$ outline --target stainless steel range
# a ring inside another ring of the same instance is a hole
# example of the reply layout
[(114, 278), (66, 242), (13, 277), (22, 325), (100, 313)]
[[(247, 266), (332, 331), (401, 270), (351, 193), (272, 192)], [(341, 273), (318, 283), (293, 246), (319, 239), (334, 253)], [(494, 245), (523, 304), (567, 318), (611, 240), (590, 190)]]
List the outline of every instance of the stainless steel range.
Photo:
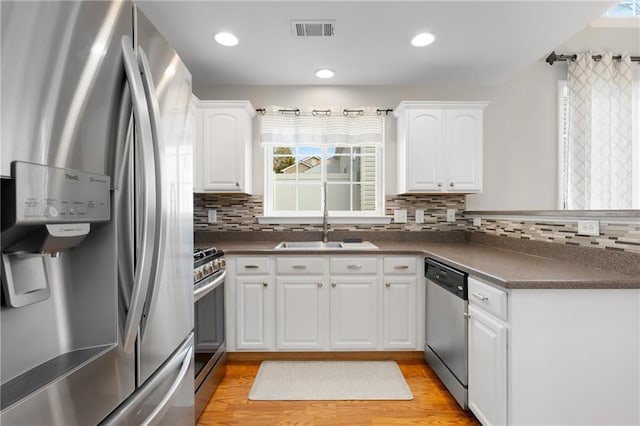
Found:
[(224, 292), (224, 285), (226, 274), (226, 264), (223, 251), (212, 248), (194, 249), (194, 268), (193, 272), (194, 288), (195, 320), (195, 409), (196, 419), (200, 416), (206, 405), (214, 393), (217, 386), (226, 373), (226, 360)]

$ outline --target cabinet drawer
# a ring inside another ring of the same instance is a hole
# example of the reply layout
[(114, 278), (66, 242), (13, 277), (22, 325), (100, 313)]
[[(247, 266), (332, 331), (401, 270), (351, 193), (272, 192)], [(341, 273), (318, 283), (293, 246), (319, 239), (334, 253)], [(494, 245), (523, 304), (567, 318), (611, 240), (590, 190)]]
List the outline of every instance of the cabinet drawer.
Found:
[(349, 257), (336, 257), (330, 259), (330, 272), (332, 275), (337, 274), (377, 274), (377, 269), (376, 264), (377, 258)]
[(237, 259), (237, 275), (258, 274), (269, 274), (269, 257), (242, 257)]
[(312, 258), (304, 257), (306, 258), (294, 257), (284, 257), (276, 259), (276, 274), (300, 274), (304, 275), (313, 274), (319, 275), (323, 273), (323, 258)]
[(473, 277), (469, 277), (468, 282), (468, 294), (469, 302), (479, 307), (503, 320), (507, 321), (507, 295), (506, 291), (501, 290), (481, 282)]
[(390, 274), (416, 274), (416, 259), (411, 257), (396, 257), (392, 258), (384, 258), (383, 263), (384, 267), (383, 267), (385, 275)]

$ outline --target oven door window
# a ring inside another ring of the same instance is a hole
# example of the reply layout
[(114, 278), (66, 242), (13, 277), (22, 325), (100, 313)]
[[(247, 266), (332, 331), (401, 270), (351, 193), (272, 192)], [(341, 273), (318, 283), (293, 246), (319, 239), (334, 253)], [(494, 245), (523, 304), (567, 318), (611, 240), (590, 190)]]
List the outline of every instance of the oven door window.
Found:
[[(195, 374), (196, 378), (205, 367), (209, 366), (206, 370), (210, 369), (222, 355), (225, 343), (224, 304), (224, 283), (215, 288), (195, 303)], [(209, 278), (215, 279), (215, 275)]]

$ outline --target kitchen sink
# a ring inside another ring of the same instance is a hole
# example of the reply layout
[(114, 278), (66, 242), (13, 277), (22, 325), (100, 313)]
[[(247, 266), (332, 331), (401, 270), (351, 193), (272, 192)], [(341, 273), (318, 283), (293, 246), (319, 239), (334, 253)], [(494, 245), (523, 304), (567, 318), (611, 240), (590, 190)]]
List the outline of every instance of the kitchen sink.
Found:
[(336, 249), (341, 250), (376, 250), (378, 247), (368, 241), (358, 242), (332, 242), (312, 241), (292, 242), (284, 241), (275, 246), (275, 249), (280, 250), (332, 250)]

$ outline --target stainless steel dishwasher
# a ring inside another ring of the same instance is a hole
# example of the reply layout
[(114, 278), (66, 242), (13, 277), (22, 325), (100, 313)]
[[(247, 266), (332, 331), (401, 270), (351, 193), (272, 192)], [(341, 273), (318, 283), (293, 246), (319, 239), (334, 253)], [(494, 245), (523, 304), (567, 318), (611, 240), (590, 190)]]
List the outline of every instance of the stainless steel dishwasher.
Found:
[(467, 288), (467, 274), (450, 267), (428, 257), (425, 261), (425, 274), (427, 278), (426, 305), (426, 334), (425, 359), (463, 409), (467, 409), (468, 357), (468, 344), (467, 307), (468, 303)]

